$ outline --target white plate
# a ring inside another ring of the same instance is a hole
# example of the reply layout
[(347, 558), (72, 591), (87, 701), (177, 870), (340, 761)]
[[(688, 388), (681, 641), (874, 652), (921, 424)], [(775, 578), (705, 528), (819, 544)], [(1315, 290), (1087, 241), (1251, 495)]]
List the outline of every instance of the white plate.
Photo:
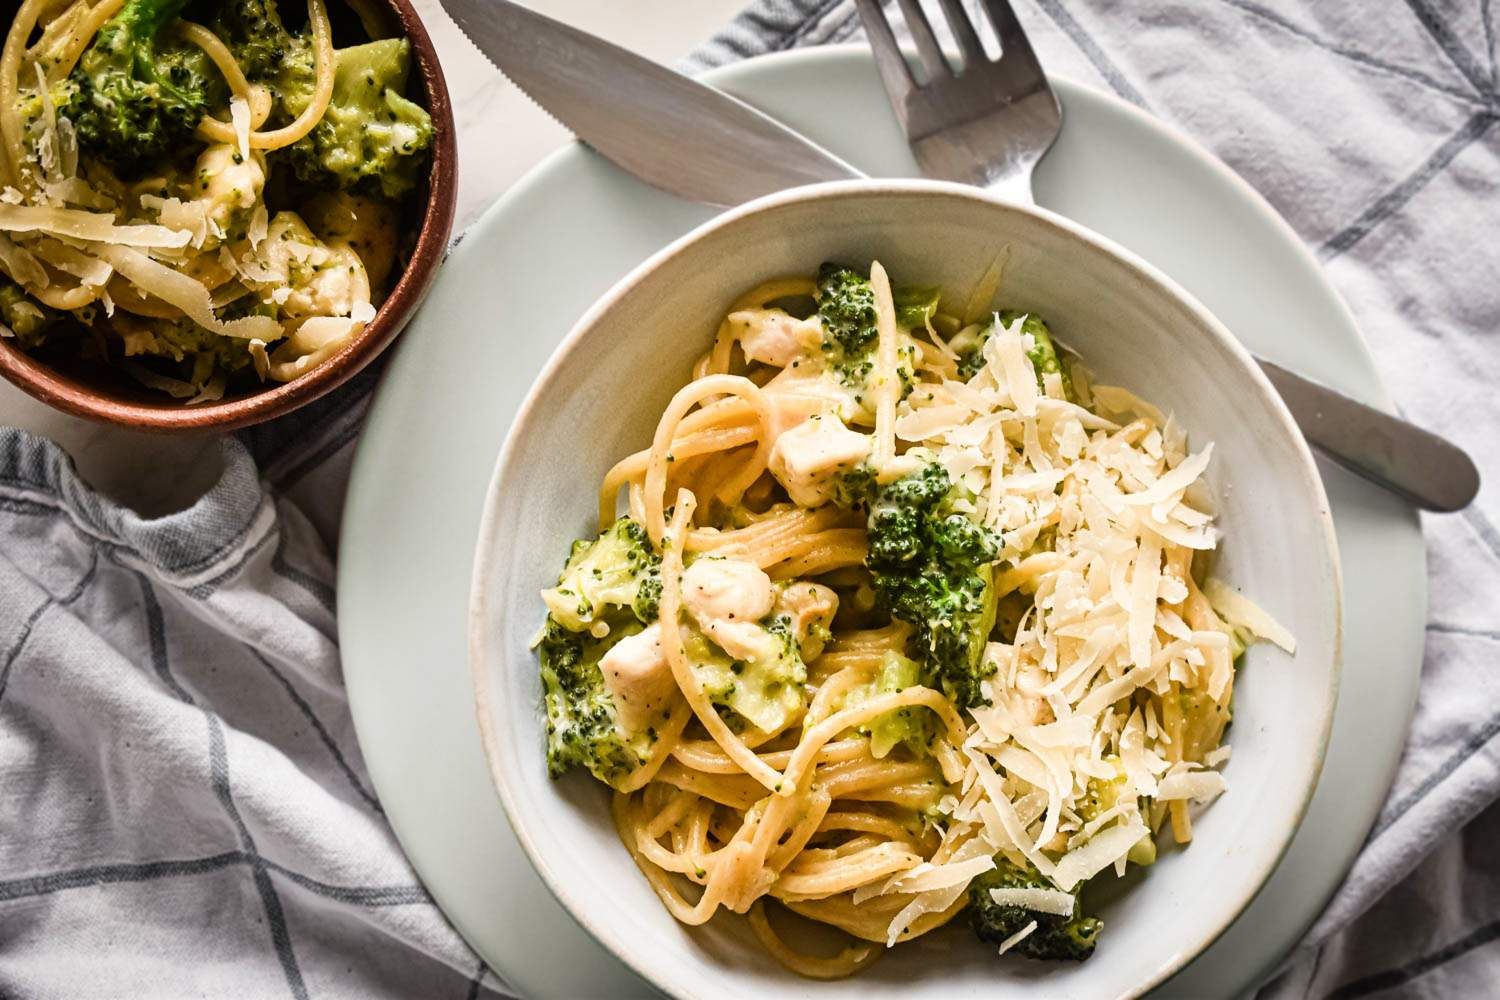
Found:
[[(435, 899), (480, 954), (523, 993), (539, 996), (619, 996), (648, 990), (577, 927), (543, 887), (514, 840), (489, 781), (475, 723), (464, 648), (467, 591), (480, 510), (496, 453), (517, 406), (551, 350), (588, 305), (638, 262), (712, 213), (647, 188), (576, 146), (551, 157), (484, 215), (448, 262), (385, 374), (357, 455), (343, 527), (339, 572), (340, 636), (353, 713), (367, 764), (397, 835)], [(1058, 80), (1066, 126), (1035, 178), (1038, 201), (1136, 250), (1184, 285), (1248, 345), (1377, 405), (1390, 405), (1349, 314), (1289, 227), (1226, 167), (1179, 135), (1113, 97)], [(1320, 911), (1365, 838), (1394, 772), (1415, 696), (1425, 619), (1425, 557), (1417, 519), (1409, 508), (1324, 463), (1345, 572), (1346, 635), (1343, 685), (1323, 779), (1305, 823), (1272, 880), (1232, 929), (1161, 991), (1173, 995), (1231, 995), (1267, 975)], [(916, 175), (866, 50), (810, 49), (746, 62), (712, 73), (708, 79), (792, 125), (868, 172), (885, 176)]]
[[(619, 458), (650, 441), (659, 416), (709, 343), (723, 297), (777, 276), (812, 273), (824, 259), (879, 259), (893, 274), (960, 291), (974, 286), (1000, 246), (1008, 248), (999, 301), (1042, 311), (1055, 334), (1089, 362), (1095, 382), (1126, 386), (1186, 420), (1196, 448), (1212, 440), (1215, 459), (1205, 477), (1226, 537), (1214, 574), (1255, 599), (1297, 638), (1295, 656), (1263, 645), (1247, 651), (1235, 687), (1234, 757), (1224, 771), (1232, 791), (1194, 821), (1192, 850), (1167, 852), (1131, 892), (1116, 882), (1096, 909), (1105, 926), (1104, 945), (1088, 963), (1052, 965), (997, 960), (961, 920), (885, 958), (857, 978), (818, 986), (820, 1000), (1027, 998), (1040, 989), (1055, 998), (1135, 997), (1189, 963), (1235, 920), (1273, 872), (1315, 790), (1335, 706), (1340, 626), (1338, 564), (1327, 502), (1311, 455), (1273, 389), (1224, 327), (1128, 253), (1050, 212), (1020, 209), (969, 186), (906, 179), (850, 181), (783, 191), (720, 216), (655, 255), (593, 306), (551, 359), (522, 404), (497, 464), (479, 534), (471, 597), (470, 657), (482, 736), (496, 786), (520, 842), (543, 879), (579, 922), (627, 964), (671, 996), (724, 1000), (803, 992), (807, 983), (770, 961), (745, 922), (726, 917), (696, 929), (677, 923), (622, 851), (605, 787), (585, 774), (551, 781), (538, 747), (546, 739), (534, 639), (544, 613), (537, 591), (556, 580), (559, 553), (596, 521), (598, 483)], [(695, 317), (697, 327), (651, 329), (665, 317)]]

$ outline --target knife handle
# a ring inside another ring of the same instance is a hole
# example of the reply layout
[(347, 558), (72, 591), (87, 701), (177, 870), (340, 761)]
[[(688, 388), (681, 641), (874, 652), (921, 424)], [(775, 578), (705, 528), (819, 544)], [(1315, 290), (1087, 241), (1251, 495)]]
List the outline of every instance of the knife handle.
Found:
[(1467, 506), (1479, 491), (1480, 477), (1474, 462), (1461, 448), (1444, 438), (1266, 360), (1256, 359), (1287, 405), (1307, 440), (1331, 459), (1360, 476), (1397, 494), (1423, 509), (1438, 512), (1454, 512)]

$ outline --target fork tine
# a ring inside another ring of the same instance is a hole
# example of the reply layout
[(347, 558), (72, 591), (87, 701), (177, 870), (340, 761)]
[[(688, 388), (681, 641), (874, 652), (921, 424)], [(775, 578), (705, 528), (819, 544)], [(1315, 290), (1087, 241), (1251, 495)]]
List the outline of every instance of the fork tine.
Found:
[(963, 64), (965, 69), (977, 65), (986, 58), (982, 45), (970, 19), (960, 0), (940, 0), (945, 16), (963, 55)]
[(930, 80), (946, 75), (951, 75), (951, 70), (942, 52), (929, 21), (917, 0), (897, 0), (928, 78)]
[(994, 28), (1001, 47), (1000, 61), (1015, 64), (1023, 63), (1039, 77), (1044, 77), (1040, 64), (1025, 32), (1008, 0), (983, 0), (983, 6)]
[(856, 8), (871, 43), (876, 62), (886, 90), (898, 112), (906, 95), (916, 88), (916, 84), (881, 4), (880, 0), (856, 0)]

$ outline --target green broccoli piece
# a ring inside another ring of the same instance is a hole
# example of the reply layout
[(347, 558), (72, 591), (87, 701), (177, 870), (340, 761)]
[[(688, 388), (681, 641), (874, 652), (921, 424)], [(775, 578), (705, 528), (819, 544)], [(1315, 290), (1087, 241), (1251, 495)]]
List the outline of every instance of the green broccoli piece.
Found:
[[(276, 0), (229, 0), (216, 10), (210, 23), (212, 29), (224, 40), (251, 81), (267, 86), (274, 100), (269, 127), (279, 127), (290, 123), (310, 102), (316, 87), (316, 65), (312, 41), (309, 32), (294, 33), (285, 27)], [(274, 155), (277, 160), (284, 159), (288, 154), (281, 152)]]
[(227, 89), (215, 67), (201, 50), (172, 36), (165, 30), (176, 20), (187, 0), (128, 0), (118, 13), (103, 25), (71, 74), (54, 95), (60, 113), (72, 120), (81, 149), (102, 159), (123, 176), (135, 176), (160, 160), (171, 157), (188, 145), (206, 110), (227, 100)]
[(822, 346), (831, 367), (839, 372), (846, 384), (861, 384), (874, 366), (873, 355), (878, 337), (874, 294), (868, 279), (851, 268), (827, 261), (820, 268), (817, 283), (817, 303), (824, 334)]
[[(871, 754), (878, 759), (884, 759), (896, 745), (904, 745), (914, 755), (923, 757), (927, 754), (935, 733), (935, 718), (931, 710), (921, 707), (906, 707), (887, 712), (871, 721), (868, 727)], [(868, 693), (870, 697), (904, 690), (920, 683), (920, 668), (919, 663), (890, 650), (885, 656)]]
[[(1021, 333), (1032, 336), (1032, 347), (1026, 351), (1036, 371), (1039, 388), (1044, 385), (1043, 378), (1046, 374), (1055, 373), (1061, 377), (1065, 397), (1071, 400), (1075, 398), (1070, 375), (1062, 363), (1049, 329), (1043, 320), (1034, 314), (1006, 309), (997, 314), (1001, 324), (1008, 326), (1020, 318), (1022, 322)], [(983, 347), (996, 328), (991, 324), (954, 339), (950, 345), (958, 356), (960, 379), (969, 380), (984, 366)]]
[(878, 492), (875, 469), (867, 464), (861, 464), (853, 468), (836, 474), (834, 478), (834, 504), (849, 509), (864, 509)]
[(893, 301), (895, 307), (897, 324), (906, 330), (925, 329), (937, 310), (941, 296), (941, 289), (935, 286), (899, 286), (892, 289)]
[(276, 0), (229, 0), (220, 4), (211, 23), (212, 29), (224, 39), (249, 79), (256, 82), (281, 79), (290, 70), (306, 77), (309, 93), (314, 73), (311, 47), (307, 36), (294, 34), (285, 27)]
[(0, 275), (0, 320), (15, 336), (17, 344), (24, 350), (31, 350), (42, 343), (51, 327), (61, 319), (61, 314), (29, 297), (20, 286)]
[[(851, 268), (834, 262), (825, 262), (819, 269), (816, 299), (824, 334), (822, 346), (830, 368), (837, 371), (845, 385), (862, 387), (873, 369), (878, 337), (875, 298), (868, 278)], [(925, 326), (928, 318), (936, 311), (939, 289), (922, 287), (895, 287), (892, 292), (898, 326), (908, 329)], [(897, 367), (905, 395), (912, 387), (912, 359), (906, 350)]]
[(840, 352), (847, 356), (859, 355), (877, 339), (875, 298), (868, 278), (849, 267), (832, 262), (826, 262), (820, 266), (817, 282), (817, 303), (825, 334), (824, 350)]
[(623, 734), (617, 724), (617, 713), (598, 663), (613, 644), (641, 630), (640, 624), (622, 615), (604, 638), (596, 639), (588, 632), (570, 631), (549, 615), (538, 647), (544, 706), (547, 720), (546, 750), (549, 774), (556, 778), (577, 767), (584, 767), (605, 783), (613, 783), (649, 758), (657, 733), (651, 726), (635, 734)]
[(938, 688), (962, 707), (988, 703), (979, 684), (992, 670), (985, 667), (982, 653), (994, 622), (996, 604), (992, 584), (992, 568), (999, 546), (993, 534), (951, 507), (954, 490), (946, 471), (933, 461), (920, 470), (882, 487), (868, 506), (869, 549), (866, 564), (871, 571), (877, 596), (892, 616), (913, 625), (912, 654), (924, 664), (924, 683)]
[[(1050, 331), (1042, 319), (1032, 314), (1025, 314), (1022, 324), (1022, 334), (1032, 336), (1032, 345), (1026, 352), (1036, 371), (1039, 386), (1043, 384), (1042, 379), (1047, 374), (1057, 374), (1061, 379), (1065, 398), (1074, 399), (1071, 379), (1067, 370), (1062, 364)], [(1001, 321), (1008, 324), (1023, 314), (1012, 311), (1005, 311), (1000, 314)]]
[(1037, 928), (1016, 945), (1014, 950), (1027, 958), (1057, 961), (1083, 961), (1093, 954), (1103, 923), (1099, 918), (1083, 916), (1081, 904), (1075, 897), (1073, 912), (1068, 916), (1040, 913), (1013, 906), (1001, 906), (990, 895), (990, 889), (1017, 888), (1056, 889), (1053, 885), (1032, 870), (1019, 868), (1004, 857), (996, 857), (996, 868), (976, 878), (969, 886), (971, 927), (981, 940), (997, 945), (1020, 931), (1034, 920)]
[(644, 528), (628, 517), (620, 519), (594, 539), (575, 540), (557, 585), (541, 594), (550, 611), (538, 647), (547, 721), (547, 753), (549, 770), (554, 777), (581, 765), (609, 784), (648, 757), (657, 734), (652, 726), (639, 733), (624, 734), (617, 723), (618, 716), (598, 663), (614, 644), (641, 631), (644, 625), (656, 621), (661, 590), (660, 557), (653, 551)]
[(660, 558), (654, 551), (644, 528), (629, 517), (623, 517), (595, 539), (575, 541), (557, 585), (543, 592), (542, 596), (553, 619), (571, 631), (582, 632), (615, 609), (627, 609), (643, 624), (655, 622), (661, 593)]
[[(365, 190), (398, 201), (415, 187), (433, 138), (433, 126), (427, 111), (404, 96), (410, 65), (410, 42), (403, 38), (376, 41), (337, 50), (334, 88), (329, 107), (313, 131), (280, 154), (301, 181), (321, 190)], [(312, 98), (311, 77), (286, 83), (282, 104), (288, 116), (298, 114)]]
[[(777, 641), (767, 644), (767, 654), (746, 660), (734, 659), (695, 628), (684, 628), (684, 648), (705, 693), (712, 703), (730, 710), (741, 719), (763, 732), (777, 732), (786, 725), (789, 717), (801, 711), (806, 703), (806, 668), (801, 658), (789, 615), (772, 614), (758, 624)], [(737, 725), (739, 721), (731, 717), (731, 725)]]

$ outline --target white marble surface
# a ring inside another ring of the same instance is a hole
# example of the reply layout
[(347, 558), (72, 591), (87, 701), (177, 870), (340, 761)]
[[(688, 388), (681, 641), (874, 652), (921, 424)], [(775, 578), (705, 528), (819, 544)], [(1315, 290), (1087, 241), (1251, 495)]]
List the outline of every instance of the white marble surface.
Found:
[[(544, 156), (569, 139), (568, 133), (544, 114), (497, 72), (457, 29), (435, 0), (414, 0), (437, 46), (456, 109), (460, 171), (457, 229), (463, 229), (491, 201)], [(218, 477), (218, 460), (214, 436), (152, 436), (95, 424), (54, 411), (0, 379), (0, 424), (26, 428), (58, 442), (73, 456), (85, 478), (101, 490), (150, 517), (185, 507)], [(730, 19), (744, 0), (529, 0), (532, 7), (665, 63), (678, 59)]]

